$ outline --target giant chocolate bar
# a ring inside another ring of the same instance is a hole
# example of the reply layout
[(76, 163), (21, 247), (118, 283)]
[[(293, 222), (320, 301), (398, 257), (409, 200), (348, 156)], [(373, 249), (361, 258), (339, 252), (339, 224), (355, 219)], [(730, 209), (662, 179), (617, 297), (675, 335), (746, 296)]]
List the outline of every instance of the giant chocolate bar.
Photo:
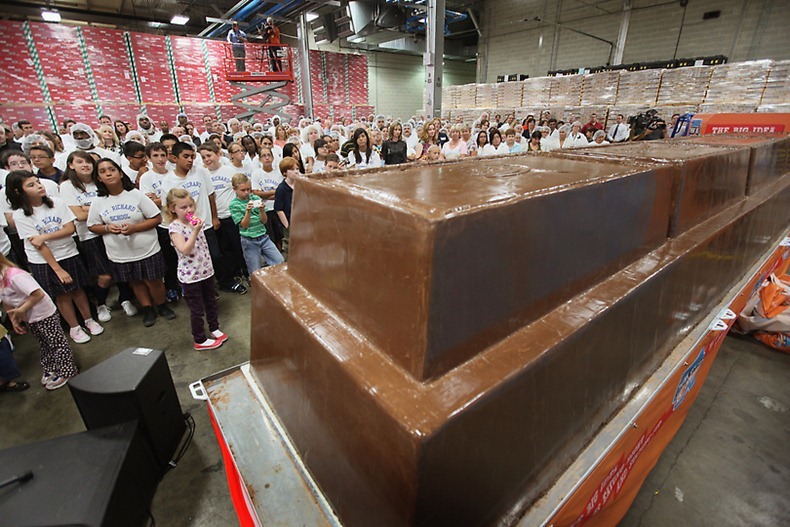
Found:
[(765, 184), (777, 178), (790, 171), (790, 139), (786, 134), (773, 136), (761, 136), (737, 134), (717, 134), (682, 138), (673, 140), (696, 144), (750, 149), (749, 173), (747, 184), (747, 195), (755, 192)]
[(663, 163), (672, 168), (672, 211), (668, 236), (674, 237), (745, 197), (750, 155), (747, 148), (736, 149), (699, 144), (691, 144), (668, 141), (642, 141), (601, 147), (554, 151), (549, 155), (574, 159), (618, 159), (632, 162), (654, 162)]
[[(426, 380), (407, 358), (423, 353), (412, 334), (433, 328), (423, 320), (401, 330), (404, 344), (399, 356), (383, 346), (361, 314), (379, 308), (377, 295), (388, 297), (398, 270), (424, 287), (420, 295), (392, 300), (391, 317), (397, 325), (403, 310), (416, 310), (426, 319), (431, 313), (410, 302), (432, 303), (442, 288), (468, 284), (432, 275), (493, 271), (504, 281), (514, 277), (496, 258), (539, 251), (547, 243), (559, 262), (589, 257), (571, 242), (552, 250), (554, 232), (570, 233), (564, 222), (582, 224), (593, 216), (574, 193), (580, 187), (596, 199), (604, 217), (612, 206), (605, 192), (594, 192), (586, 186), (617, 189), (610, 184), (645, 181), (649, 174), (672, 179), (662, 170), (640, 163), (634, 171), (607, 160), (562, 165), (547, 193), (519, 181), (526, 166), (535, 178), (549, 177), (546, 166), (531, 161), (546, 157), (522, 156), (491, 160), (379, 171), (353, 176), (299, 181), (295, 192), (292, 237), (295, 261), (254, 274), (251, 368), (308, 467), (343, 522), (349, 526), (475, 526), (509, 524), (552, 483), (600, 428), (735, 282), (785, 231), (790, 223), (790, 175), (778, 178), (716, 213), (700, 215), (701, 222), (651, 249), (633, 249), (604, 262), (609, 276), (597, 277), (562, 303), (544, 303), (545, 312), (525, 322), (516, 319), (509, 334), (496, 340), (476, 339), (480, 347), (464, 356), (450, 354), (454, 362)], [(443, 222), (454, 228), (458, 238), (491, 236), (504, 245), (516, 240), (533, 245), (463, 256), (453, 268), (433, 256), (437, 239), (451, 246), (452, 238), (439, 236)], [(474, 301), (461, 307), (496, 309), (504, 289), (492, 279), (490, 289), (476, 288)], [(459, 191), (461, 168), (479, 180), (479, 193)], [(371, 288), (356, 297), (343, 289), (379, 281), (382, 291)], [(532, 271), (536, 261), (524, 258), (519, 270), (537, 281), (545, 277)], [(669, 208), (652, 207), (665, 212), (642, 226), (668, 225)], [(517, 222), (510, 206), (532, 211), (527, 222)], [(506, 233), (530, 228), (544, 236), (521, 238)], [(654, 193), (638, 191), (636, 201), (655, 203)], [(553, 198), (553, 206), (524, 206), (524, 202)], [(405, 278), (397, 280), (407, 296), (411, 286)], [(454, 318), (454, 304), (442, 306)], [(501, 172), (498, 177), (487, 170), (491, 165)], [(432, 324), (442, 323), (441, 309)], [(451, 328), (470, 336), (466, 327)], [(558, 220), (557, 207), (568, 217)], [(309, 270), (321, 279), (305, 277)], [(718, 149), (723, 157), (733, 150)]]
[(291, 232), (292, 248), (289, 258), (289, 273), (317, 297), (351, 321), (386, 354), (420, 380), (443, 373), (532, 320), (665, 241), (670, 202), (669, 166), (634, 166), (523, 156), (480, 162), (473, 160), (443, 165), (420, 166), (328, 178), (308, 178), (299, 182), (292, 223), (311, 226)]

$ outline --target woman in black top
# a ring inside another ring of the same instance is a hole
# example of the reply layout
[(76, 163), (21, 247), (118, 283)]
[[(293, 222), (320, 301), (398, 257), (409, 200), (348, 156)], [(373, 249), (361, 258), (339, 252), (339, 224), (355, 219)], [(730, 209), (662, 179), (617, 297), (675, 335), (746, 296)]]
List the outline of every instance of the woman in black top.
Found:
[(389, 139), (382, 144), (381, 151), (381, 155), (385, 165), (401, 164), (407, 162), (407, 145), (402, 136), (402, 127), (400, 123), (392, 123), (389, 128)]

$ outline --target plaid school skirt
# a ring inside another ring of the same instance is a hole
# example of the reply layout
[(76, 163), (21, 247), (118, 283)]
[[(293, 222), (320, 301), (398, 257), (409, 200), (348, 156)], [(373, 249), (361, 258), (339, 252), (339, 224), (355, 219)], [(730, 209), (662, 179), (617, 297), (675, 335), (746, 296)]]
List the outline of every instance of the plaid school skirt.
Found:
[(30, 269), (32, 275), (47, 294), (54, 300), (57, 296), (71, 292), (81, 288), (87, 284), (87, 272), (80, 256), (78, 255), (57, 262), (72, 277), (72, 282), (68, 284), (63, 284), (52, 269), (48, 264), (41, 264), (29, 263)]
[(163, 279), (166, 268), (163, 256), (161, 250), (151, 256), (141, 260), (124, 263), (110, 262), (111, 274), (113, 278), (116, 282), (124, 282)]

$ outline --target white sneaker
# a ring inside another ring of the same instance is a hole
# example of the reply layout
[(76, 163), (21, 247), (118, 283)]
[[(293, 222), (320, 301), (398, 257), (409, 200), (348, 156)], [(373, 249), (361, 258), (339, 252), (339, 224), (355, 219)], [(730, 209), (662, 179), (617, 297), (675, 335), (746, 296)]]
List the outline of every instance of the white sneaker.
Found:
[(69, 334), (72, 339), (76, 343), (85, 343), (91, 340), (91, 337), (87, 334), (85, 332), (82, 327), (78, 326), (70, 329)]
[(42, 386), (44, 386), (50, 382), (54, 376), (54, 374), (47, 372), (45, 372), (42, 377), (40, 381)]
[(68, 378), (56, 376), (54, 376), (45, 386), (46, 389), (50, 391), (55, 390), (63, 386), (68, 382)]
[(97, 322), (91, 318), (86, 320), (85, 321), (85, 327), (89, 330), (90, 334), (94, 336), (102, 334), (104, 332), (104, 328)]
[(138, 312), (137, 308), (132, 304), (132, 302), (127, 300), (122, 302), (121, 305), (126, 315), (130, 317), (135, 316)]
[(97, 307), (97, 316), (100, 322), (107, 322), (111, 320), (112, 316), (111, 311), (109, 307), (105, 305), (101, 305)]

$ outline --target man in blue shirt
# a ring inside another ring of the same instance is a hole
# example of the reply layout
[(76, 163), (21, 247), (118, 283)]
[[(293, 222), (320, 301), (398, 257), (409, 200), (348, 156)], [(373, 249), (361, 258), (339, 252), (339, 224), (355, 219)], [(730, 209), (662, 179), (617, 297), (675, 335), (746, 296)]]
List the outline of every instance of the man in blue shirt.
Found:
[(232, 50), (236, 65), (236, 70), (240, 72), (246, 71), (245, 62), (245, 52), (244, 45), (247, 41), (246, 33), (240, 30), (238, 21), (234, 21), (232, 24), (232, 28), (228, 33), (226, 38), (227, 42), (232, 44)]

